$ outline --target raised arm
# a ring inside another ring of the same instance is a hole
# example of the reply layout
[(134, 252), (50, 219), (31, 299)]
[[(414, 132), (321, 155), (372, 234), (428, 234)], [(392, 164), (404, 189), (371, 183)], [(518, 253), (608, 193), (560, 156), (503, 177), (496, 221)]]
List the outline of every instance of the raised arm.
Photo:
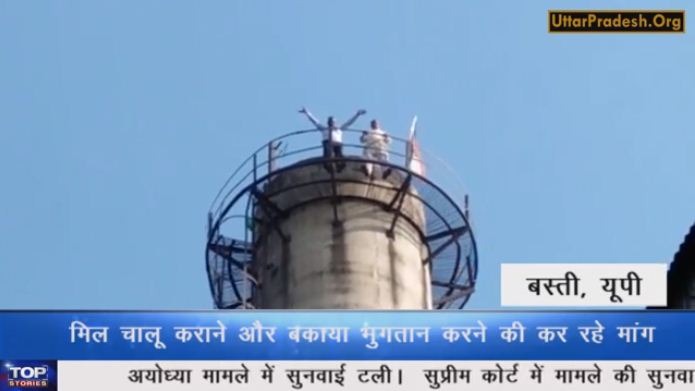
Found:
[(299, 111), (299, 113), (301, 113), (305, 115), (318, 129), (324, 129), (325, 127), (313, 116), (311, 112), (310, 112), (304, 107), (302, 107)]
[(341, 129), (345, 129), (350, 127), (360, 116), (366, 114), (366, 111), (362, 109), (359, 109), (354, 116), (344, 123), (341, 127)]

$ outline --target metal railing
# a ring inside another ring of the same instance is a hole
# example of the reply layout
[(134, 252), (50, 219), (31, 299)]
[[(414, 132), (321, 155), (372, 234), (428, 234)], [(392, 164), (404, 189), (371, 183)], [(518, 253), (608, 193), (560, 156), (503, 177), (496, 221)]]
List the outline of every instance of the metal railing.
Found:
[[(316, 129), (307, 129), (290, 132), (277, 137), (262, 145), (241, 163), (226, 180), (209, 206), (209, 212), (212, 218), (216, 219), (232, 195), (244, 186), (262, 175), (267, 174), (280, 167), (289, 165), (310, 158), (323, 156), (322, 135), (322, 130)], [(425, 166), (428, 173), (437, 176), (436, 180), (454, 192), (454, 199), (459, 203), (463, 204), (467, 194), (458, 173), (441, 159), (427, 149), (420, 147), (420, 161)], [(386, 150), (390, 157), (389, 162), (403, 167), (407, 169), (409, 156), (410, 140), (394, 136), (389, 134), (390, 142)], [(362, 156), (365, 148), (364, 144), (356, 142), (342, 142), (344, 156)], [(358, 140), (360, 135), (367, 131), (362, 129), (343, 129), (343, 140), (352, 138)], [(290, 144), (299, 145), (298, 149), (290, 149)], [(276, 148), (282, 151), (272, 152)]]
[[(369, 160), (363, 156), (365, 144), (349, 142), (353, 138), (357, 139), (365, 130), (351, 129), (343, 130), (343, 158), (324, 158), (321, 130), (315, 129), (296, 131), (277, 137), (260, 147), (237, 167), (217, 193), (209, 210), (208, 246), (206, 253), (207, 265), (211, 288), (218, 308), (230, 308), (220, 304), (226, 291), (231, 291), (238, 302), (234, 304), (234, 308), (250, 308), (250, 299), (257, 287), (254, 277), (249, 273), (248, 266), (253, 260), (253, 242), (247, 225), (253, 209), (253, 196), (249, 194), (249, 189), (257, 189), (258, 185), (269, 182), (274, 175), (308, 165), (342, 161), (346, 162), (379, 164), (384, 168), (392, 168), (413, 179), (411, 186), (418, 191), (408, 195), (416, 197), (424, 206), (428, 215), (422, 237), (430, 252), (427, 261), (430, 265), (432, 275), (433, 303), (436, 308), (462, 308), (472, 293), (478, 270), (477, 250), (467, 212), (460, 209), (461, 201), (457, 201), (430, 180), (411, 171), (408, 166), (410, 140), (391, 136), (387, 150), (390, 162)], [(462, 188), (458, 175), (440, 159), (420, 147), (420, 161), (426, 165), (428, 173), (458, 185), (452, 187)], [(231, 262), (231, 257), (219, 265), (215, 263), (211, 266), (210, 247), (229, 245), (230, 237), (242, 237), (238, 242), (246, 246), (237, 254), (244, 262)], [(236, 224), (236, 231), (230, 234), (222, 231), (230, 220), (244, 219), (242, 233)], [(467, 194), (459, 194), (467, 208)], [(295, 186), (308, 186), (317, 183), (295, 184)], [(213, 277), (212, 273), (222, 273)]]

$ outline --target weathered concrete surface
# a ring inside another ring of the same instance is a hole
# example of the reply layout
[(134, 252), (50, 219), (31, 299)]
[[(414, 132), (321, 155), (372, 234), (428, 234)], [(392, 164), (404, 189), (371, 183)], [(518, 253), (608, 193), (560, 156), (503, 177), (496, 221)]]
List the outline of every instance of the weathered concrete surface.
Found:
[[(431, 291), (428, 268), (422, 265), (428, 251), (422, 243), (420, 231), (425, 223), (423, 206), (414, 196), (406, 195), (401, 210), (409, 219), (398, 218), (392, 238), (386, 235), (395, 214), (384, 209), (383, 204), (391, 202), (404, 178), (396, 171), (386, 180), (368, 178), (361, 170), (361, 164), (349, 163), (343, 171), (335, 174), (338, 182), (337, 195), (349, 197), (336, 204), (338, 220), (334, 221), (333, 204), (330, 198), (332, 187), (329, 181), (330, 175), (322, 164), (306, 166), (276, 176), (264, 189), (270, 200), (282, 209), (290, 210), (289, 215), (277, 221), (277, 227), (290, 238), (286, 242), (268, 221), (268, 214), (257, 208), (255, 216), (266, 222), (257, 225), (256, 234), (259, 239), (255, 260), (254, 271), (263, 285), (254, 299), (256, 308), (325, 309), (426, 309), (431, 307)], [(327, 182), (288, 189), (293, 186), (322, 180)], [(360, 183), (344, 183), (353, 180)], [(410, 188), (411, 195), (416, 190)]]

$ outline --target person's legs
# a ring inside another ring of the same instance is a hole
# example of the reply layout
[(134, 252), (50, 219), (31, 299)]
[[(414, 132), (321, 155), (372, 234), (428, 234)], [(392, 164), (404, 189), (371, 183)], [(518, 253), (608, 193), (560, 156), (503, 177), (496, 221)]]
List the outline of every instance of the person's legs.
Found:
[[(374, 148), (375, 147), (371, 147), (366, 150), (366, 158), (370, 160), (378, 162), (381, 160), (380, 157), (378, 149)], [(369, 169), (369, 174), (370, 176), (374, 174), (375, 167), (380, 167), (380, 164), (368, 163)]]
[[(373, 164), (371, 163), (365, 163), (362, 165), (362, 169), (366, 176), (370, 177), (372, 173), (373, 168)], [(367, 160), (372, 160), (372, 157), (369, 149), (365, 147), (363, 154), (363, 158)]]
[[(333, 156), (337, 158), (343, 158), (342, 147), (342, 143), (334, 143), (333, 146)], [(337, 163), (337, 171), (340, 172), (345, 168), (345, 164), (342, 160)]]
[[(332, 156), (332, 148), (331, 144), (329, 140), (323, 140), (322, 144), (323, 146), (323, 155), (324, 159), (330, 159)], [(333, 169), (331, 163), (327, 162), (323, 164), (325, 168), (328, 172), (332, 172)]]
[[(388, 162), (388, 154), (386, 151), (382, 150), (377, 150), (379, 151), (375, 151), (375, 158), (380, 161), (384, 162)], [(392, 171), (390, 167), (384, 165), (383, 168), (383, 179), (387, 179), (389, 175), (390, 175)]]
[(337, 157), (343, 157), (342, 148), (342, 144), (340, 143), (334, 143), (333, 148), (334, 156)]

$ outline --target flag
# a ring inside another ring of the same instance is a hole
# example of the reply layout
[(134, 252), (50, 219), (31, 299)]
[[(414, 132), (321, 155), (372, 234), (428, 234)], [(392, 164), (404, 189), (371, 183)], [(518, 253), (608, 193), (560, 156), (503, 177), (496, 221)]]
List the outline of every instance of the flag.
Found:
[(406, 154), (407, 158), (407, 165), (408, 169), (417, 174), (423, 176), (425, 175), (425, 169), (424, 165), (422, 161), (419, 145), (416, 139), (416, 130), (417, 116), (415, 116), (412, 121), (411, 126), (409, 131), (408, 142), (408, 149)]

